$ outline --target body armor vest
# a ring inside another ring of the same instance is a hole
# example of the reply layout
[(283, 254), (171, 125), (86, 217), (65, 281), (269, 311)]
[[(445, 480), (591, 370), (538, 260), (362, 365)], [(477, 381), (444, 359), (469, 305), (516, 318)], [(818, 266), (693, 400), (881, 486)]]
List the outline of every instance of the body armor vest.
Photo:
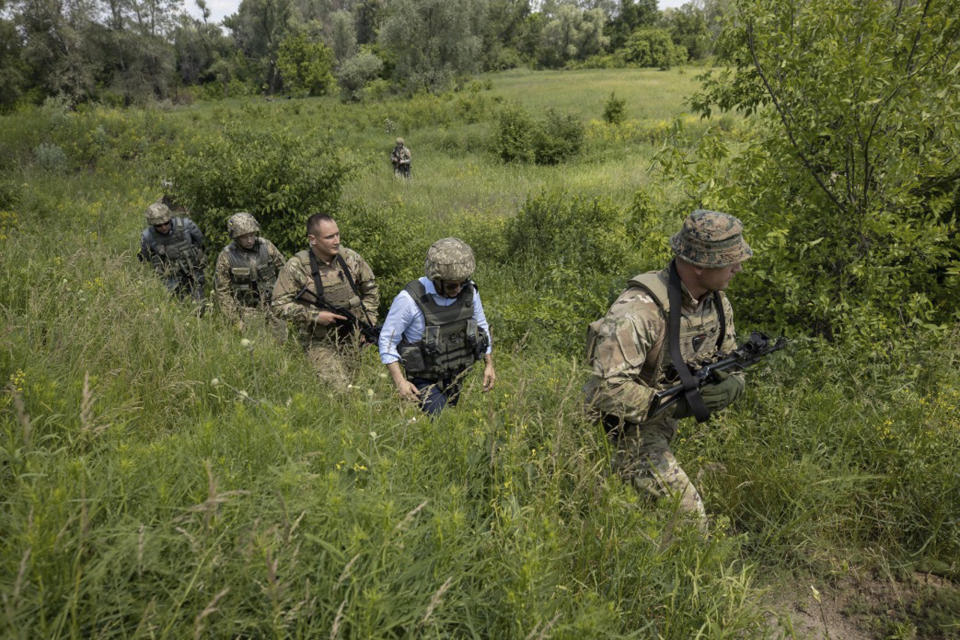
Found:
[[(358, 312), (362, 318), (363, 313), (361, 299), (354, 292), (344, 272), (348, 268), (346, 263), (339, 264), (339, 260), (335, 260), (333, 264), (341, 266), (334, 274), (329, 271), (325, 273), (320, 273), (321, 282), (323, 289), (321, 295), (323, 300), (330, 305), (346, 308), (352, 312)], [(308, 276), (306, 286), (310, 302), (317, 298), (316, 286), (311, 278), (310, 250), (299, 251), (295, 256), (300, 262)]]
[(171, 232), (165, 235), (154, 232), (149, 233), (148, 240), (151, 250), (150, 261), (159, 272), (172, 271), (178, 271), (189, 274), (196, 269), (203, 268), (201, 248), (193, 243), (192, 239), (186, 231), (182, 218), (176, 217), (172, 219)]
[(403, 340), (397, 348), (408, 378), (422, 378), (427, 380), (448, 382), (482, 358), (489, 344), (489, 339), (485, 331), (478, 326), (473, 316), (473, 305), (475, 286), (471, 282), (462, 289), (454, 303), (448, 306), (442, 306), (436, 303), (420, 281), (416, 280), (408, 284), (404, 289), (414, 300), (424, 317), (425, 324), (423, 338), (414, 344)]
[(235, 241), (228, 246), (227, 254), (229, 262), (230, 277), (233, 294), (238, 303), (247, 307), (257, 307), (263, 304), (269, 304), (271, 293), (277, 278), (277, 270), (269, 254), (267, 243), (258, 238), (254, 250), (247, 250), (237, 245)]
[[(724, 338), (721, 328), (724, 324), (721, 298), (718, 293), (703, 303), (710, 307), (705, 313), (694, 316), (681, 315), (680, 321), (679, 344), (681, 355), (688, 365), (698, 366), (711, 360), (714, 355), (720, 351)], [(658, 354), (649, 354), (642, 367), (641, 377), (645, 383), (651, 386), (660, 386), (673, 382), (676, 378), (675, 366), (663, 366), (671, 361), (669, 354), (669, 328), (667, 328), (665, 338)], [(641, 288), (648, 292), (661, 310), (665, 323), (670, 311), (667, 283), (663, 282), (657, 272), (648, 272), (634, 277), (628, 281), (628, 286)]]

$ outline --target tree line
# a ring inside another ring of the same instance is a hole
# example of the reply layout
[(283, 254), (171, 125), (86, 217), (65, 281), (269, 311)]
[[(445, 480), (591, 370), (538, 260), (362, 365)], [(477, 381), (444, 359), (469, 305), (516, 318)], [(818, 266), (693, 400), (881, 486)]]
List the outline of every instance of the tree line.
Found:
[(479, 72), (526, 66), (535, 68), (649, 66), (664, 68), (708, 56), (728, 0), (697, 0), (675, 9), (659, 10), (655, 0), (242, 0), (237, 12), (214, 24), (205, 0), (194, 0), (202, 17), (194, 18), (185, 11), (184, 0), (0, 0), (0, 110), (57, 96), (74, 103), (93, 101), (122, 105), (153, 100), (257, 94), (320, 95), (336, 92), (346, 101), (389, 92), (443, 91), (463, 77)]

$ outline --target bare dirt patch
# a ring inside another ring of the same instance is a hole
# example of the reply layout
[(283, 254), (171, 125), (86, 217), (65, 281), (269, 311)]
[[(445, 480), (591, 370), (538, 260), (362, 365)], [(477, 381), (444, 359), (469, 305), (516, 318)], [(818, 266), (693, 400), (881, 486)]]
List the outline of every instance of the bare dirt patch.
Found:
[(775, 636), (782, 639), (797, 638), (818, 640), (960, 640), (960, 585), (930, 573), (915, 572), (906, 578), (882, 577), (851, 572), (840, 576), (832, 576), (824, 585), (808, 579), (771, 587), (767, 601)]

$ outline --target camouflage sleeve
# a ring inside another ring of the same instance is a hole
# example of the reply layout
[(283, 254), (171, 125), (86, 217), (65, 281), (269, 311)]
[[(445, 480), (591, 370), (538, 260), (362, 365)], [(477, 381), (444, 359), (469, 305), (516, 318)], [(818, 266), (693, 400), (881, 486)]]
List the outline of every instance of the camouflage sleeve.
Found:
[(267, 244), (268, 255), (271, 261), (277, 270), (278, 275), (283, 268), (285, 263), (285, 258), (284, 256), (271, 241), (264, 239)]
[(196, 224), (190, 218), (184, 218), (184, 224), (185, 230), (190, 236), (194, 244), (203, 247), (204, 239), (204, 235)]
[(273, 290), (271, 306), (278, 316), (295, 324), (302, 327), (308, 326), (315, 321), (319, 312), (303, 302), (296, 300), (297, 295), (306, 283), (308, 275), (303, 269), (299, 261), (294, 257), (287, 261), (280, 271)]
[(350, 250), (347, 259), (348, 265), (355, 280), (361, 301), (371, 323), (378, 324), (379, 299), (379, 291), (372, 268), (359, 254), (354, 251)]
[(235, 321), (241, 319), (241, 315), (230, 284), (230, 269), (229, 258), (225, 249), (218, 256), (215, 267), (214, 286), (214, 295), (217, 302), (222, 313), (228, 318)]
[[(640, 374), (649, 353), (662, 347), (665, 325), (659, 310), (647, 294), (638, 291), (635, 296), (642, 304), (631, 313), (611, 314), (589, 325), (591, 340), (588, 354), (592, 371), (592, 391), (590, 400), (592, 407), (601, 413), (615, 415), (632, 422), (642, 422), (645, 418), (655, 389), (643, 382)], [(618, 302), (632, 302), (621, 298)]]
[[(723, 353), (729, 353), (738, 347), (737, 343), (734, 319), (734, 315), (732, 306), (725, 294), (721, 292), (721, 298), (726, 327), (724, 339), (721, 349)], [(745, 381), (745, 371), (740, 371), (732, 374), (733, 376), (738, 377), (741, 381)]]

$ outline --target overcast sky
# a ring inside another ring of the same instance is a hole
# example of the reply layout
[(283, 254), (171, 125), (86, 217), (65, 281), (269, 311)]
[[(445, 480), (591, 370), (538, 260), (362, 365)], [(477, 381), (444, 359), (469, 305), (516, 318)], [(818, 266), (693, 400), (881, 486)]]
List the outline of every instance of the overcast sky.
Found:
[[(207, 5), (211, 13), (210, 22), (214, 23), (218, 23), (225, 17), (236, 12), (241, 0), (207, 0)], [(662, 9), (670, 7), (678, 7), (689, 0), (658, 0), (658, 7)], [(200, 12), (193, 0), (185, 0), (186, 10), (195, 17), (200, 18)]]

